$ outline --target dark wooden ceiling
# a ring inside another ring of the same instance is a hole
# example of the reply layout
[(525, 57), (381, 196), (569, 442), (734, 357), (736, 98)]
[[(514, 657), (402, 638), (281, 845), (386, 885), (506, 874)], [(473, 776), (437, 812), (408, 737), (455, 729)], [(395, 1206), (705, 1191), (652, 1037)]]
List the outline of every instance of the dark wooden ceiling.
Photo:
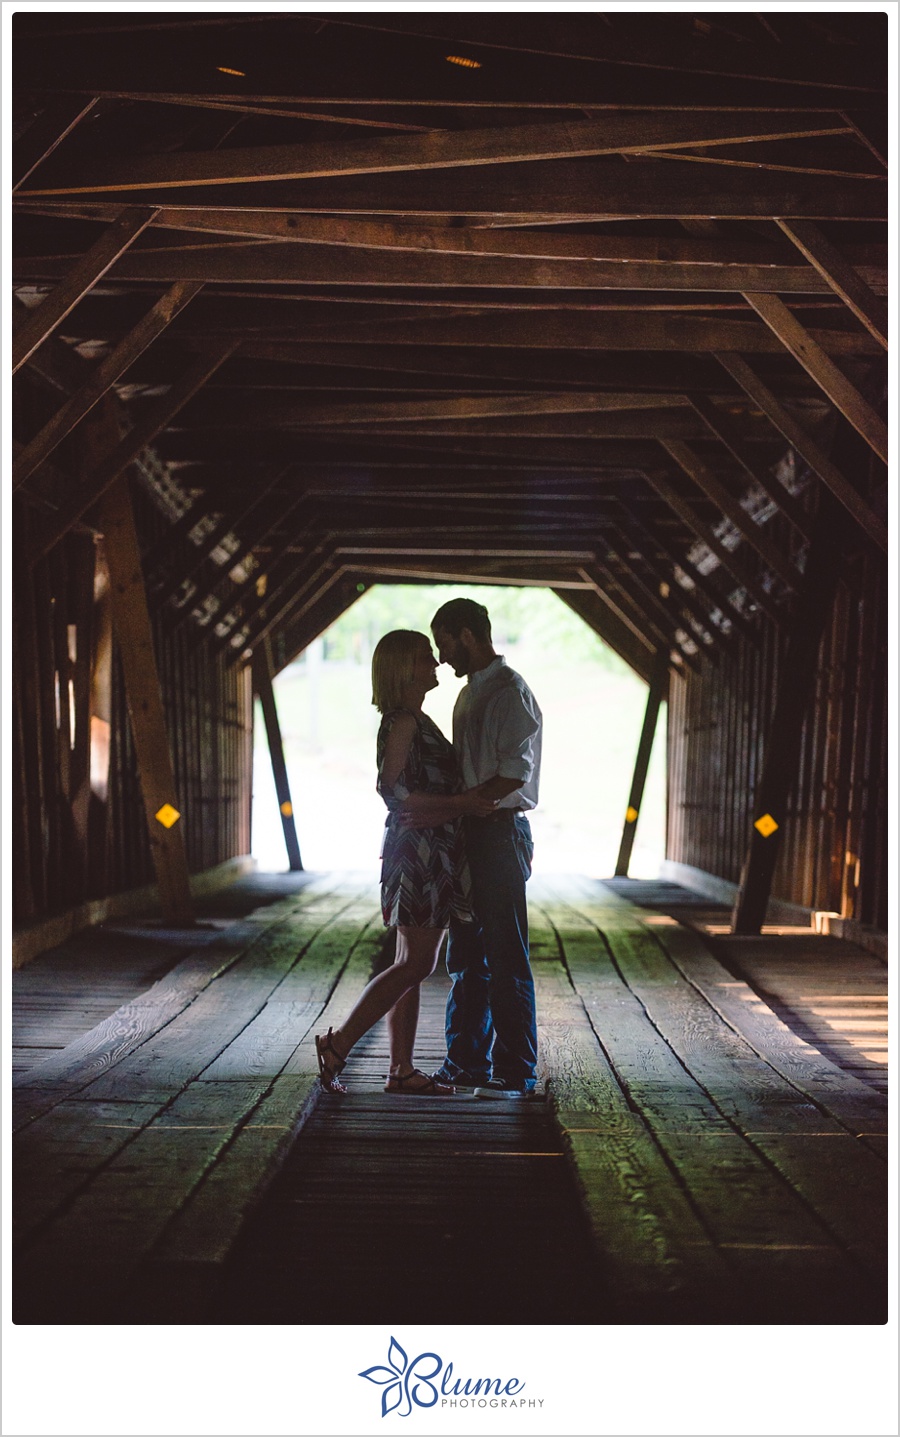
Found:
[[(133, 462), (174, 525), (144, 556), (151, 601), (238, 660), (273, 635), (284, 663), (371, 582), (437, 578), (551, 585), (645, 677), (660, 646), (687, 668), (709, 662), (763, 616), (789, 624), (820, 486), (837, 496), (860, 543), (886, 548), (885, 433), (875, 384), (886, 352), (886, 16), (872, 13), (203, 14), (59, 12), (14, 17), (15, 357), (19, 378), (14, 484), (35, 509), (33, 555), (44, 553)], [(850, 423), (879, 459), (873, 474), (841, 473), (828, 455), (835, 424)], [(74, 442), (101, 410), (107, 413), (106, 443)]]

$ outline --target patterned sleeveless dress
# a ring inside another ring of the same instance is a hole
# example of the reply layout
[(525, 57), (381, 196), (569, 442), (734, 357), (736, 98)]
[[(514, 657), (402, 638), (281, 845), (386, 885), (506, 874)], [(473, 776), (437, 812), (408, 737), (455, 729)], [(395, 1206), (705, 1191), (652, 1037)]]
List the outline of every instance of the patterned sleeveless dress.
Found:
[(377, 737), (378, 791), (388, 808), (382, 852), (382, 912), (385, 926), (447, 927), (450, 922), (474, 922), (471, 900), (471, 880), (460, 818), (436, 827), (407, 828), (400, 825), (397, 811), (412, 791), (446, 795), (463, 791), (456, 755), (452, 746), (427, 714), (415, 714), (417, 729), (403, 770), (392, 788), (383, 784), (381, 776), (387, 737), (400, 714), (410, 711), (398, 709), (384, 714)]

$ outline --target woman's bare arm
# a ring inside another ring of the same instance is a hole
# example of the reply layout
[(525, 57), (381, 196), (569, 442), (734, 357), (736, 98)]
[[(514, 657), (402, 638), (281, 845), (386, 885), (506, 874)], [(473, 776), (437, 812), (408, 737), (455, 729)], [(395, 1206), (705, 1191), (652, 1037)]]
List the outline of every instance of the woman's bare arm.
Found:
[(380, 776), (382, 788), (392, 789), (402, 774), (408, 758), (417, 726), (414, 716), (410, 713), (400, 713), (394, 722), (386, 738), (385, 747)]

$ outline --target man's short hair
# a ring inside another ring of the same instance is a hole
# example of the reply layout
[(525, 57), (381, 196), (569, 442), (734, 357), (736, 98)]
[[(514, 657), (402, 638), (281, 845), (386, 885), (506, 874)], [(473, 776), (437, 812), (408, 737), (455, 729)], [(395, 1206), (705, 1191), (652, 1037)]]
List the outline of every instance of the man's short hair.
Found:
[(372, 670), (373, 704), (383, 714), (401, 706), (403, 696), (408, 685), (412, 681), (416, 657), (424, 645), (431, 653), (431, 642), (427, 635), (416, 631), (396, 630), (384, 635), (377, 644), (373, 653)]
[(450, 634), (454, 639), (458, 639), (463, 629), (467, 627), (478, 641), (484, 643), (491, 643), (491, 625), (487, 608), (471, 599), (465, 598), (456, 598), (442, 605), (435, 614), (432, 620), (432, 630), (443, 630)]

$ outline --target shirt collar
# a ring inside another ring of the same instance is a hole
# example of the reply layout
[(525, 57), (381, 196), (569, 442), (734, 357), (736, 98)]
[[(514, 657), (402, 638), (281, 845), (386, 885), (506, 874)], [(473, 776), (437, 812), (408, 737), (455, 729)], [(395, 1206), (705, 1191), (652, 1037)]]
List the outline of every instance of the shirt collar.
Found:
[(506, 660), (502, 655), (496, 657), (488, 666), (469, 675), (468, 684), (473, 688), (479, 687), (499, 672), (501, 668), (506, 667)]

